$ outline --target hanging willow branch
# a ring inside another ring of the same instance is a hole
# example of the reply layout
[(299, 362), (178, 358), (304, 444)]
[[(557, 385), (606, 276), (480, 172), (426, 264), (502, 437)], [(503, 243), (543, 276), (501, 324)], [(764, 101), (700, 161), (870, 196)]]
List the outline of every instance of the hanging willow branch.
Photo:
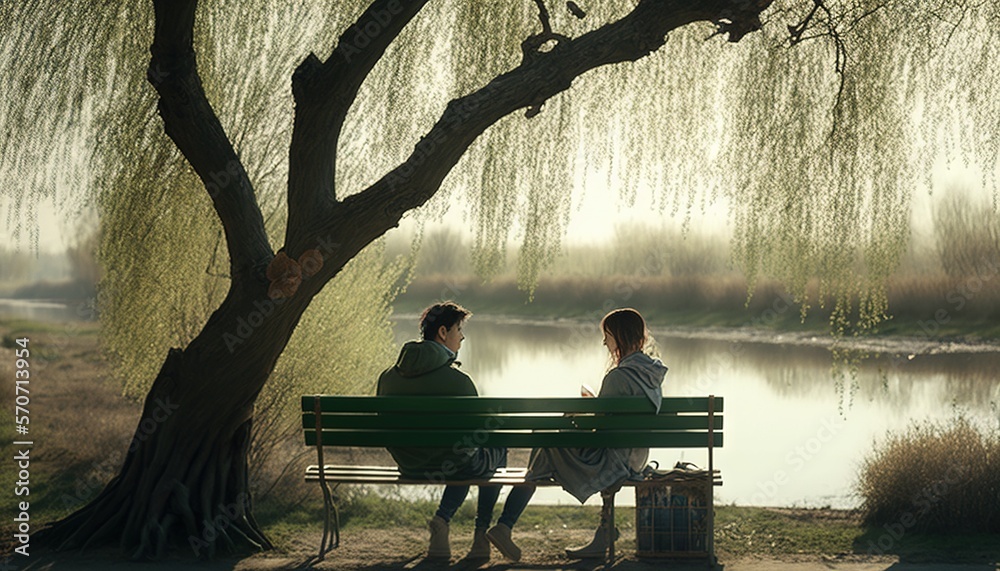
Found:
[(371, 239), (397, 224), (404, 213), (425, 203), (438, 189), (444, 179), (471, 144), (490, 126), (506, 115), (522, 108), (536, 109), (547, 100), (570, 87), (574, 79), (588, 71), (599, 67), (643, 58), (663, 46), (668, 32), (696, 21), (723, 21), (731, 41), (738, 41), (748, 31), (759, 27), (759, 13), (769, 6), (770, 0), (749, 3), (741, 0), (692, 2), (677, 0), (643, 0), (625, 17), (575, 39), (566, 38), (548, 52), (538, 52), (515, 68), (495, 78), (485, 86), (461, 98), (451, 101), (435, 125), (420, 141), (409, 158), (364, 191), (345, 200), (346, 213), (335, 213), (330, 225), (340, 224), (346, 219), (374, 220)]

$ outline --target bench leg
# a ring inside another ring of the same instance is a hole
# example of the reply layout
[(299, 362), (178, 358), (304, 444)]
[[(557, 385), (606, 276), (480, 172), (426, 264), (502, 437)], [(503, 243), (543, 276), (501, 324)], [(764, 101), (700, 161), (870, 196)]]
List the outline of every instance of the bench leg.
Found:
[(614, 498), (620, 486), (609, 488), (601, 491), (602, 501), (601, 524), (607, 526), (607, 531), (609, 539), (605, 560), (606, 566), (610, 566), (615, 561), (615, 517)]
[(320, 480), (321, 487), (324, 497), (324, 526), (318, 558), (321, 562), (328, 551), (339, 547), (340, 538), (339, 533), (339, 513), (337, 507), (334, 502), (332, 493), (328, 485), (324, 480)]

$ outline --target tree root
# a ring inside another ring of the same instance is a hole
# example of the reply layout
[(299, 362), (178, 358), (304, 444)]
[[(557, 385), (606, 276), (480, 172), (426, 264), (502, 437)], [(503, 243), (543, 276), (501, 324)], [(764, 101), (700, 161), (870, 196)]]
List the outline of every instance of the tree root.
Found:
[(185, 441), (164, 428), (159, 435), (172, 444), (153, 446), (149, 441), (128, 454), (121, 473), (89, 504), (62, 520), (52, 523), (34, 535), (36, 540), (57, 550), (85, 549), (115, 543), (133, 560), (158, 559), (165, 557), (173, 546), (191, 549), (195, 556), (209, 558), (220, 552), (258, 551), (273, 548), (252, 516), (249, 492), (246, 485), (247, 468), (245, 464), (248, 426), (240, 426), (228, 438), (224, 436), (183, 449)]

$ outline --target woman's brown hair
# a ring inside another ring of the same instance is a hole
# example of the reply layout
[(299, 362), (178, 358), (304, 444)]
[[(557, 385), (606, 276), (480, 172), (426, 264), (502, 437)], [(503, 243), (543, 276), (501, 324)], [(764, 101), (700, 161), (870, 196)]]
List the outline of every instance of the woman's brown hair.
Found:
[(613, 359), (616, 365), (620, 363), (622, 358), (638, 351), (642, 351), (648, 339), (648, 335), (645, 322), (641, 315), (636, 310), (629, 308), (624, 308), (611, 311), (601, 320), (601, 329), (613, 337), (617, 346)]

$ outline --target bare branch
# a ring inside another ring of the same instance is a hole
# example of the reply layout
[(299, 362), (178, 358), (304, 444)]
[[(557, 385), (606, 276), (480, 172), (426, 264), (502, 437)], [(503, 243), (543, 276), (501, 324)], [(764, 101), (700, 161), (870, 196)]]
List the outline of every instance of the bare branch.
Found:
[(539, 12), (539, 18), (542, 25), (543, 30), (543, 34), (551, 34), (552, 32), (549, 13), (544, 3), (544, 0), (535, 0), (536, 5), (538, 6)]
[(336, 169), (336, 149), (346, 115), (363, 82), (402, 30), (423, 7), (428, 0), (375, 0), (341, 35), (331, 56), (323, 63), (312, 53), (300, 65), (293, 76), (293, 93), (296, 104), (295, 121), (290, 150), (288, 204), (288, 227), (286, 243), (294, 242), (296, 233), (327, 213), (336, 199), (334, 184)]
[(233, 279), (240, 282), (257, 265), (266, 264), (272, 253), (254, 191), (243, 166), (205, 94), (198, 74), (193, 46), (193, 29), (197, 0), (154, 0), (155, 16), (155, 32), (147, 78), (160, 95), (158, 110), (163, 120), (166, 134), (173, 140), (205, 185), (224, 228)]
[(821, 0), (814, 0), (814, 4), (812, 9), (806, 17), (797, 25), (788, 25), (788, 28), (790, 36), (790, 45), (794, 45), (801, 42), (803, 39), (803, 34), (808, 27), (810, 22), (819, 8), (822, 2)]

